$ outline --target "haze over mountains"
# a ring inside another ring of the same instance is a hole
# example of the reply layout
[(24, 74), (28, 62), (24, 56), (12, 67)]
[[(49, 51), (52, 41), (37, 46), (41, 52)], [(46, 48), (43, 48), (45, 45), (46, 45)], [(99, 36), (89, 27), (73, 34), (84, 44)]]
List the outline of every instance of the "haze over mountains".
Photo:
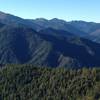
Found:
[(66, 21), (55, 18), (51, 20), (40, 18), (34, 20), (28, 19), (23, 19), (19, 17), (8, 14), (1, 12), (0, 13), (0, 63), (2, 64), (6, 64), (10, 63), (15, 64), (21, 64), (28, 63), (40, 66), (60, 67), (70, 67), (75, 68), (76, 66), (79, 67), (85, 67), (83, 66), (89, 67), (100, 66), (100, 23), (89, 22), (81, 21), (76, 21), (66, 22)]

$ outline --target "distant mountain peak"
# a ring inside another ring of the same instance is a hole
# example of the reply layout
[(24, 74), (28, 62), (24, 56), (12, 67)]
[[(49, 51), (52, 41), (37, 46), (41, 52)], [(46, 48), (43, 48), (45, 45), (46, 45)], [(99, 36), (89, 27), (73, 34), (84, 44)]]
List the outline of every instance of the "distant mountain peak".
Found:
[(54, 19), (50, 19), (56, 21), (61, 19), (56, 18), (52, 18)]
[(34, 20), (39, 21), (49, 21), (47, 19), (43, 18), (37, 18)]
[(55, 18), (52, 19), (48, 21), (56, 22), (65, 23), (66, 23), (66, 21), (61, 19)]

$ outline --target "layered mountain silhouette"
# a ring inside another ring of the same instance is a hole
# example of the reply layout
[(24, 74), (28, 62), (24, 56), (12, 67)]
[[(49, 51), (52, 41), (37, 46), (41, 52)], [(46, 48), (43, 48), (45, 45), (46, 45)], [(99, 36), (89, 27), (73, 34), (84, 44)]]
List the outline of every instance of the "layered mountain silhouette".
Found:
[(71, 21), (73, 22), (69, 22), (69, 24), (78, 29), (81, 31), (85, 32), (87, 35), (84, 37), (86, 38), (96, 42), (100, 43), (100, 23), (91, 22), (79, 21)]
[[(48, 20), (40, 18), (35, 20), (25, 19), (1, 12), (0, 13), (0, 64), (27, 64), (25, 63), (41, 66), (60, 67), (67, 67), (76, 68), (85, 67), (83, 66), (89, 67), (100, 66), (100, 44), (96, 42), (100, 42), (99, 41), (99, 24), (97, 23), (80, 22), (80, 21), (71, 22), (67, 22), (63, 20), (57, 19), (55, 18), (51, 20)], [(90, 26), (94, 28), (95, 29), (90, 28)], [(97, 41), (95, 42), (92, 41)]]

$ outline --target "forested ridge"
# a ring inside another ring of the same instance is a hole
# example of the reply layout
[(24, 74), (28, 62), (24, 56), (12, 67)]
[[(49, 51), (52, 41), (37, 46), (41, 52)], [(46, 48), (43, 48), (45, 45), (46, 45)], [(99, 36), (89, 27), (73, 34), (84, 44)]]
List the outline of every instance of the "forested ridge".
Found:
[(74, 69), (58, 68), (40, 67), (39, 67), (31, 65), (4, 65), (0, 70), (0, 100), (100, 100), (100, 68), (92, 68)]

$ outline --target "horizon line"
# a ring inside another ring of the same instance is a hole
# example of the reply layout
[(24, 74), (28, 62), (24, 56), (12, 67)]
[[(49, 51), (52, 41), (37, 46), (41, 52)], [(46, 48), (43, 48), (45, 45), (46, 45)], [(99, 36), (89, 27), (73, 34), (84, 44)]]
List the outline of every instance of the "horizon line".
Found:
[(0, 12), (1, 13), (14, 16), (19, 18), (27, 20), (31, 20), (42, 19), (50, 21), (51, 20), (56, 19), (61, 20), (67, 22), (74, 22), (75, 21), (80, 22), (78, 21), (82, 22), (95, 23), (100, 23), (100, 22), (93, 21), (89, 21), (78, 19), (80, 20), (77, 19), (73, 20), (75, 19), (71, 20), (67, 20), (62, 18), (56, 17), (48, 18), (42, 17), (30, 18), (25, 18), (21, 16), (10, 13), (1, 11)]

